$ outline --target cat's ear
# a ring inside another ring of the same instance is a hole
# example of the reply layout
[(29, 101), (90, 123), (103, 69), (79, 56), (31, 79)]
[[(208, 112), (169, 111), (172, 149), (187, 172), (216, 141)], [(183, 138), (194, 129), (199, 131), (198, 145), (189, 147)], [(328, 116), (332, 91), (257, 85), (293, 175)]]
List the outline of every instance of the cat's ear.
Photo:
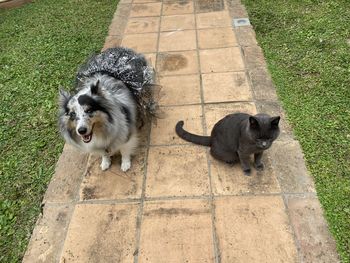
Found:
[(257, 119), (255, 117), (251, 116), (250, 115), (249, 120), (250, 128), (253, 129), (257, 129), (259, 128), (259, 124)]
[(271, 127), (274, 128), (278, 128), (279, 123), (280, 119), (280, 116), (276, 116), (278, 117), (273, 117), (270, 119), (271, 123)]

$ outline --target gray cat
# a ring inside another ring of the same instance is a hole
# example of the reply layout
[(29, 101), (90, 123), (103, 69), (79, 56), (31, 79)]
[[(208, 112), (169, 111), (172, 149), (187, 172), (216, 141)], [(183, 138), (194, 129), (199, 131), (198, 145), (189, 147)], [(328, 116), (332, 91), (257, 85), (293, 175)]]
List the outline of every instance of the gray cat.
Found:
[(245, 175), (250, 175), (251, 171), (250, 166), (250, 155), (254, 153), (254, 162), (256, 170), (263, 170), (264, 166), (261, 161), (264, 150), (269, 149), (273, 142), (278, 136), (280, 132), (279, 125), (280, 116), (272, 117), (266, 114), (258, 114), (254, 116), (243, 113), (235, 113), (226, 116), (215, 124), (210, 136), (201, 136), (189, 133), (183, 129), (184, 121), (179, 121), (176, 126), (176, 132), (178, 136), (187, 141), (197, 144), (211, 147), (210, 152), (213, 157), (227, 163), (233, 163), (240, 161), (243, 171)]

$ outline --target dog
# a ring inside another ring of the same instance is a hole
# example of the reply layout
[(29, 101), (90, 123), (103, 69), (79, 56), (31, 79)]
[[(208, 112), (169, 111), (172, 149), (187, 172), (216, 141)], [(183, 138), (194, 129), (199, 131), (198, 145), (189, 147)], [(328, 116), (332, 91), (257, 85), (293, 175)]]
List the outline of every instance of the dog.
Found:
[[(142, 94), (138, 97), (135, 91), (142, 91), (144, 83), (151, 82), (146, 61), (143, 56), (135, 53), (131, 49), (122, 48), (110, 49), (98, 56), (96, 56), (89, 60), (78, 73), (77, 93), (73, 95), (62, 89), (59, 91), (59, 129), (66, 142), (85, 152), (97, 154), (103, 158), (100, 166), (102, 170), (107, 170), (111, 165), (111, 157), (119, 151), (121, 154), (121, 170), (125, 172), (131, 168), (131, 158), (138, 146), (138, 138), (137, 119), (139, 98), (143, 95)], [(140, 82), (140, 75), (145, 74), (143, 79)], [(130, 83), (134, 85), (137, 89), (131, 88)]]

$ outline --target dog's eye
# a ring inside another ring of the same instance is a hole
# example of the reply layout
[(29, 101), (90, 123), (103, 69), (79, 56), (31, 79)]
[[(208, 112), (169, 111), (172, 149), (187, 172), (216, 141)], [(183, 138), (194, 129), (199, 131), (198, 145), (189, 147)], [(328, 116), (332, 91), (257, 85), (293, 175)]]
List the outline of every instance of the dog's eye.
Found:
[(92, 109), (88, 109), (87, 111), (86, 109), (86, 113), (90, 114), (94, 112), (93, 111)]
[(74, 112), (70, 112), (69, 115), (71, 120), (74, 120), (76, 117), (76, 113)]

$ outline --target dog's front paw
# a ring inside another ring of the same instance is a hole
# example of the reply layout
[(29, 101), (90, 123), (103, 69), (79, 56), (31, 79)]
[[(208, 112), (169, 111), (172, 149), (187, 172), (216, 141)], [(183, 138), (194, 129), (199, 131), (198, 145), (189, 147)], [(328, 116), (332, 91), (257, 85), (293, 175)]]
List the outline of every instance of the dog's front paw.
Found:
[(121, 170), (124, 172), (128, 171), (130, 169), (131, 165), (131, 161), (129, 160), (127, 161), (123, 161), (121, 165)]
[(102, 161), (100, 166), (103, 171), (107, 170), (111, 165), (111, 159), (106, 157), (104, 157), (103, 156)]
[(255, 166), (256, 170), (261, 171), (265, 170), (264, 169), (264, 164), (262, 163), (258, 163), (260, 164), (255, 164)]
[(251, 174), (251, 169), (249, 168), (245, 169), (243, 169), (243, 172), (245, 176), (250, 176)]

